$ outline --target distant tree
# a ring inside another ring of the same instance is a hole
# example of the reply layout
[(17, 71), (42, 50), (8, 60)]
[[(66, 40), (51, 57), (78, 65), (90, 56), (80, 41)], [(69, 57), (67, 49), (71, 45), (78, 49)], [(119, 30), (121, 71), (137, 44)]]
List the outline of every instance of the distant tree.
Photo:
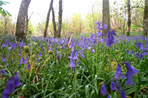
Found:
[(17, 16), (16, 30), (16, 34), (15, 34), (17, 41), (21, 41), (26, 39), (25, 30), (25, 18), (27, 14), (29, 5), (31, 1), (32, 0), (22, 0), (19, 10), (18, 17)]
[(50, 17), (50, 13), (52, 9), (53, 5), (53, 0), (51, 0), (49, 8), (47, 15), (45, 27), (44, 32), (44, 37), (47, 37), (47, 33), (49, 22)]
[(128, 15), (127, 28), (127, 34), (125, 35), (129, 36), (130, 34), (131, 21), (131, 14), (130, 9), (131, 11), (130, 4), (130, 0), (127, 0), (127, 3)]
[(59, 0), (59, 11), (58, 24), (58, 30), (57, 37), (61, 38), (59, 37), (61, 37), (61, 33), (62, 21), (62, 11), (63, 13), (62, 4), (62, 0)]
[(54, 33), (54, 38), (58, 37), (57, 36), (57, 32), (55, 19), (55, 14), (53, 6), (52, 8), (52, 20)]
[(103, 30), (103, 35), (104, 37), (107, 33), (108, 29), (110, 29), (110, 15), (109, 4), (109, 0), (103, 0), (103, 18), (101, 19), (103, 19), (102, 23), (107, 25), (107, 29)]
[(148, 35), (148, 0), (145, 0), (145, 3), (144, 16), (143, 22), (144, 26), (144, 31), (143, 35), (146, 36)]

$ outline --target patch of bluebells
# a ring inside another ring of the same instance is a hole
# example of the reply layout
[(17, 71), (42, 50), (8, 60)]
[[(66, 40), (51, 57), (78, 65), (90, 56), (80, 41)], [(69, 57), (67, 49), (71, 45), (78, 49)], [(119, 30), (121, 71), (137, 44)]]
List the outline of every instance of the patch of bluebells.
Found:
[(15, 72), (13, 76), (11, 78), (10, 76), (6, 84), (6, 88), (4, 89), (2, 94), (2, 98), (8, 98), (9, 94), (11, 94), (15, 89), (16, 88), (22, 85), (22, 83), (21, 83), (17, 74), (19, 73)]
[[(132, 80), (132, 76), (138, 74), (138, 70), (133, 68), (129, 63), (130, 62), (126, 61), (124, 63), (126, 67), (127, 70), (126, 75), (127, 76), (122, 75), (121, 67), (118, 63), (118, 65), (116, 69), (116, 73), (114, 75), (114, 79), (116, 80), (116, 84), (113, 80), (111, 83), (110, 88), (112, 91), (116, 91), (119, 90), (120, 92), (119, 91), (121, 98), (126, 98), (126, 95), (125, 90), (124, 92), (122, 88), (119, 84), (120, 79), (122, 79), (126, 78), (125, 84), (128, 85), (134, 85), (133, 81)], [(101, 95), (106, 96), (107, 96), (105, 85), (102, 85), (101, 88)]]

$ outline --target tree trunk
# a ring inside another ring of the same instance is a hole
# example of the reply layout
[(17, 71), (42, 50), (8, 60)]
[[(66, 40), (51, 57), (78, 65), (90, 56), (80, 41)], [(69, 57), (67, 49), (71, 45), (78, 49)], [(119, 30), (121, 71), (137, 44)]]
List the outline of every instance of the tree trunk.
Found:
[(143, 35), (146, 36), (148, 35), (148, 0), (145, 0), (145, 4), (144, 15), (143, 23), (144, 27), (144, 31)]
[(50, 16), (50, 12), (52, 8), (53, 4), (53, 0), (51, 0), (49, 8), (47, 15), (45, 27), (44, 32), (44, 37), (47, 37), (47, 32), (49, 21)]
[(128, 18), (127, 27), (128, 25), (127, 30), (127, 36), (131, 35), (130, 34), (131, 21), (131, 17), (130, 8), (130, 0), (127, 1), (128, 14)]
[(25, 18), (27, 14), (28, 8), (31, 1), (32, 0), (22, 0), (19, 11), (16, 25), (16, 35), (15, 33), (16, 39), (17, 41), (21, 41), (26, 39), (25, 32)]
[(56, 24), (55, 19), (55, 14), (53, 6), (52, 8), (52, 19), (54, 32), (54, 38), (58, 37), (57, 36)]
[(27, 36), (28, 30), (28, 21), (29, 23), (28, 15), (28, 11), (27, 11), (25, 19), (26, 23), (25, 28), (25, 33)]
[(61, 33), (62, 21), (62, 11), (63, 13), (62, 4), (62, 0), (59, 0), (59, 15), (58, 26), (58, 30), (57, 37), (61, 38), (59, 37), (61, 37)]
[[(103, 30), (103, 36), (106, 36), (106, 35), (109, 29), (110, 29), (110, 11), (109, 11), (109, 0), (103, 0), (103, 20), (102, 23), (107, 25), (107, 29), (105, 29)], [(102, 26), (103, 26), (103, 25)], [(104, 27), (103, 27), (104, 28)]]

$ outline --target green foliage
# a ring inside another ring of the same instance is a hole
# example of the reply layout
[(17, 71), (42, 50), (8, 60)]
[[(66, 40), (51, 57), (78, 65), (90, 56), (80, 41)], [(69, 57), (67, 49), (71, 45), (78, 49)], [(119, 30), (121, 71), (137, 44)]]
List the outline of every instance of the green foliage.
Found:
[[(127, 38), (121, 37), (116, 39), (116, 44), (109, 48), (105, 46), (105, 43), (98, 43), (94, 44), (92, 41), (92, 45), (84, 50), (85, 59), (81, 57), (80, 53), (78, 53), (78, 60), (75, 61), (80, 63), (74, 70), (68, 67), (70, 63), (69, 57), (71, 53), (72, 49), (71, 48), (67, 49), (69, 40), (65, 39), (55, 39), (51, 38), (46, 41), (41, 38), (28, 39), (24, 44), (24, 46), (21, 46), (21, 43), (16, 43), (17, 45), (16, 49), (8, 47), (4, 47), (0, 48), (0, 61), (3, 56), (6, 57), (6, 61), (1, 61), (0, 64), (0, 68), (6, 71), (6, 73), (0, 81), (0, 92), (2, 92), (6, 86), (5, 85), (8, 79), (14, 72), (18, 71), (20, 80), (23, 84), (17, 88), (15, 90), (9, 97), (19, 97), (23, 96), (27, 98), (31, 97), (39, 98), (43, 97), (44, 98), (48, 97), (55, 98), (59, 97), (60, 98), (72, 98), (76, 95), (79, 98), (85, 97), (88, 98), (97, 98), (103, 97), (100, 92), (101, 85), (104, 83), (106, 84), (106, 88), (108, 92), (113, 98), (117, 98), (119, 91), (110, 91), (110, 84), (113, 79), (116, 69), (118, 62), (121, 66), (123, 75), (127, 74), (126, 73), (126, 69), (123, 63), (125, 61), (130, 61), (130, 64), (139, 71), (139, 74), (134, 76), (132, 79), (136, 85), (131, 86), (123, 84), (127, 79), (121, 79), (120, 82), (123, 90), (125, 90), (127, 96), (134, 98), (134, 96), (140, 96), (143, 98), (143, 96), (147, 96), (148, 78), (148, 69), (147, 65), (148, 61), (147, 56), (143, 56), (142, 60), (136, 57), (136, 52), (141, 53), (143, 52), (133, 43), (138, 42), (142, 43), (146, 47), (147, 40), (140, 36), (135, 37), (131, 37)], [(73, 42), (80, 42), (75, 48), (78, 52), (83, 48), (78, 46), (83, 46), (87, 43), (83, 42), (84, 40), (78, 38), (73, 40)], [(0, 39), (0, 47), (4, 42), (9, 45), (13, 45), (12, 42), (15, 43), (14, 39), (8, 38), (10, 39)], [(20, 58), (27, 58), (27, 64), (23, 64), (19, 65)], [(133, 50), (135, 54), (128, 54), (128, 50)], [(30, 63), (30, 68), (28, 69), (25, 67)], [(94, 49), (95, 51), (93, 54), (90, 49)], [(90, 38), (86, 39), (88, 41), (92, 40)], [(64, 41), (64, 45), (60, 43)], [(52, 46), (52, 50), (48, 49)], [(10, 65), (6, 66), (7, 62)], [(39, 56), (41, 52), (42, 56)], [(22, 54), (21, 52), (22, 49)]]
[(11, 16), (11, 14), (6, 10), (1, 7), (4, 5), (9, 4), (9, 2), (0, 0), (0, 12), (4, 17), (7, 16)]

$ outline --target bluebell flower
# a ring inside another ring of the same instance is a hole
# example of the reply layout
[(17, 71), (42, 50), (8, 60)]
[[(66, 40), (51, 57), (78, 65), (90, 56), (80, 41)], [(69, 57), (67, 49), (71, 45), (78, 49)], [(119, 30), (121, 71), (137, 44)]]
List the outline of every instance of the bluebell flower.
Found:
[(23, 58), (22, 56), (19, 62), (19, 65), (23, 64)]
[(7, 61), (6, 66), (8, 66), (8, 62)]
[(129, 54), (134, 54), (134, 51), (133, 50), (129, 50), (128, 53)]
[(116, 91), (117, 89), (115, 85), (115, 82), (112, 82), (110, 87), (111, 87), (112, 92), (113, 91)]
[(124, 75), (122, 75), (121, 68), (119, 64), (118, 65), (116, 69), (116, 72), (114, 76), (115, 79), (118, 80), (121, 78), (124, 78)]
[(23, 40), (22, 42), (20, 42), (19, 46), (22, 47), (24, 46)]
[(15, 74), (14, 79), (14, 87), (18, 87), (19, 86), (23, 84), (19, 81), (19, 78), (17, 74)]
[(13, 92), (15, 89), (17, 87), (23, 84), (19, 81), (19, 77), (17, 76), (17, 72), (15, 72), (14, 76), (10, 77), (7, 82), (6, 87), (3, 92), (2, 94), (2, 98), (8, 98), (9, 94)]
[(8, 98), (9, 94), (8, 94), (6, 89), (5, 88), (2, 94), (2, 98)]
[(90, 51), (93, 53), (95, 53), (95, 50), (93, 49)]
[(105, 24), (103, 24), (104, 29), (107, 29), (107, 25)]
[(107, 95), (107, 93), (104, 83), (101, 87), (101, 95)]
[(78, 58), (77, 54), (78, 56), (78, 54), (76, 50), (75, 55), (73, 58), (75, 60), (79, 59)]
[(81, 57), (84, 58), (85, 58), (84, 53), (83, 55), (84, 51), (82, 50), (79, 51)]
[(75, 68), (75, 63), (74, 59), (71, 59), (71, 61), (69, 67)]
[(134, 83), (132, 81), (132, 76), (127, 70), (126, 74), (127, 80), (125, 83), (127, 85), (133, 85)]
[(145, 49), (144, 48), (142, 43), (136, 42), (135, 41), (136, 47), (137, 47), (141, 50)]
[(0, 71), (2, 75), (6, 74), (6, 72), (5, 71), (1, 69)]
[(24, 64), (27, 64), (27, 56), (24, 61)]
[(138, 55), (138, 59), (142, 59), (143, 58), (143, 54), (142, 53)]
[(42, 57), (42, 53), (40, 51), (40, 57)]
[(5, 90), (6, 90), (6, 94), (9, 94), (13, 92), (14, 90), (14, 85), (15, 87), (14, 82), (13, 76), (12, 78), (11, 76), (8, 80), (8, 82), (7, 82)]
[(108, 94), (107, 98), (111, 98)]
[(31, 68), (30, 67), (30, 64), (28, 64), (26, 68), (27, 69)]
[(16, 43), (13, 43), (12, 47), (13, 45), (13, 49), (16, 49), (17, 47)]
[(114, 36), (112, 35), (116, 35), (114, 34), (116, 33), (111, 30), (109, 30), (107, 34), (107, 36), (105, 40), (106, 44), (106, 46), (111, 47), (111, 45), (115, 43)]
[(97, 27), (99, 31), (102, 30), (101, 26), (101, 22), (99, 20), (97, 23)]
[(37, 62), (40, 62), (39, 58), (38, 60), (37, 58)]
[(126, 98), (126, 93), (122, 90), (120, 90), (120, 94), (121, 98)]
[(98, 32), (96, 33), (98, 38), (102, 36), (102, 33), (100, 32)]
[(128, 61), (123, 62), (126, 64), (127, 73), (128, 71), (130, 75), (131, 73), (131, 77), (132, 76), (136, 74), (138, 74), (138, 70), (133, 68), (129, 63)]
[(6, 57), (2, 57), (1, 61), (6, 61)]

